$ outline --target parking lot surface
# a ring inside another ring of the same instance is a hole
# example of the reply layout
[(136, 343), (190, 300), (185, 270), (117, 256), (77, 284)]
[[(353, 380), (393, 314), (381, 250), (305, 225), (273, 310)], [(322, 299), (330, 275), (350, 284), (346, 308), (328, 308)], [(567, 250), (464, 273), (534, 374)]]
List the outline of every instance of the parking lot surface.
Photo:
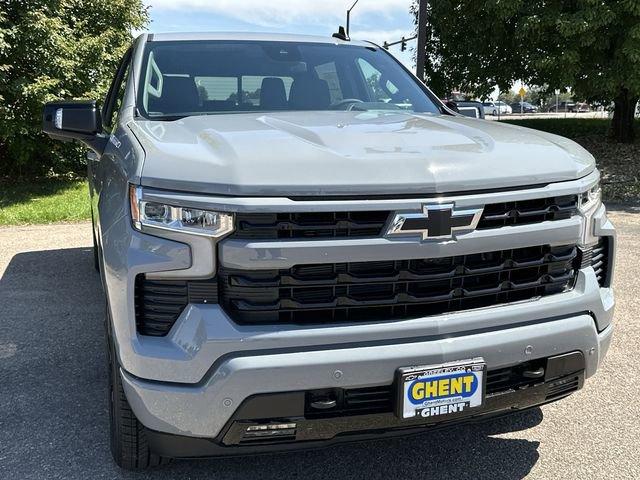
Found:
[(640, 213), (622, 209), (610, 214), (619, 231), (616, 286), (617, 301), (616, 328), (612, 347), (600, 372), (582, 390), (564, 401), (495, 421), (434, 432), (408, 438), (345, 445), (317, 451), (200, 461), (177, 461), (167, 467), (141, 474), (124, 473), (111, 462), (108, 444), (108, 421), (103, 324), (104, 303), (99, 278), (92, 268), (90, 224), (0, 228), (0, 479), (173, 479), (361, 479), (489, 478), (493, 479), (546, 478), (632, 479), (640, 477), (640, 284)]

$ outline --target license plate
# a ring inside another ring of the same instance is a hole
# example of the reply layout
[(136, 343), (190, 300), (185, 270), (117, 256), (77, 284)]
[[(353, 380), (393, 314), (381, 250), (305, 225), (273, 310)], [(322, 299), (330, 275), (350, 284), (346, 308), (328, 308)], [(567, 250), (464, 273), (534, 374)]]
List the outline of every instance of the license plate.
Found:
[(485, 389), (486, 365), (482, 357), (466, 360), (437, 365), (400, 368), (397, 372), (398, 398), (398, 409), (397, 414), (400, 418), (407, 419), (416, 417), (441, 419), (446, 416), (451, 415), (461, 416), (483, 405)]

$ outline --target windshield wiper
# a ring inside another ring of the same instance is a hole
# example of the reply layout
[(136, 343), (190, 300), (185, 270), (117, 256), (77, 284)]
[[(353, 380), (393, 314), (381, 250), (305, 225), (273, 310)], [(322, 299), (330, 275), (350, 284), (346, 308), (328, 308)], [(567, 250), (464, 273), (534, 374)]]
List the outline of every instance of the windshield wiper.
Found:
[(173, 115), (153, 116), (149, 117), (150, 120), (165, 121), (173, 121), (182, 119), (190, 115), (183, 114), (181, 115)]

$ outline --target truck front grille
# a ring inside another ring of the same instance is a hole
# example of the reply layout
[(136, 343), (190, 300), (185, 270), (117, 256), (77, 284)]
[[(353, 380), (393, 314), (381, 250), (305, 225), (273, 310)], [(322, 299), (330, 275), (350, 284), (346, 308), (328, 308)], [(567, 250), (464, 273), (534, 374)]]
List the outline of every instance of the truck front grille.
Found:
[[(355, 212), (313, 212), (291, 213), (236, 213), (236, 229), (232, 236), (239, 239), (266, 239), (347, 238), (377, 237), (384, 234), (384, 228), (393, 211), (369, 211)], [(577, 196), (569, 195), (486, 205), (477, 229), (489, 229), (567, 219), (577, 212)]]
[(564, 292), (574, 287), (578, 266), (577, 249), (574, 245), (555, 247), (545, 245), (532, 247), (497, 251), (460, 256), (428, 259), (306, 265), (300, 265), (284, 270), (236, 270), (220, 268), (219, 272), (220, 290), (220, 302), (234, 321), (244, 324), (321, 324), (339, 322), (359, 322), (394, 319), (405, 319), (502, 304)]

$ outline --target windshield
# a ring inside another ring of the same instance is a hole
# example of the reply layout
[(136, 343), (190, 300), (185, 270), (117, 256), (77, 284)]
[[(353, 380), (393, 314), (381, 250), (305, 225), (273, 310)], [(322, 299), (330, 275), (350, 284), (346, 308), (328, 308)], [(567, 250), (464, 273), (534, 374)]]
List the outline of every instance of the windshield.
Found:
[(148, 42), (145, 52), (139, 90), (138, 109), (144, 117), (155, 119), (170, 119), (194, 115), (274, 111), (344, 110), (403, 110), (417, 112), (439, 113), (439, 108), (417, 81), (389, 54), (379, 48), (337, 44), (246, 41), (178, 41), (174, 42)]

